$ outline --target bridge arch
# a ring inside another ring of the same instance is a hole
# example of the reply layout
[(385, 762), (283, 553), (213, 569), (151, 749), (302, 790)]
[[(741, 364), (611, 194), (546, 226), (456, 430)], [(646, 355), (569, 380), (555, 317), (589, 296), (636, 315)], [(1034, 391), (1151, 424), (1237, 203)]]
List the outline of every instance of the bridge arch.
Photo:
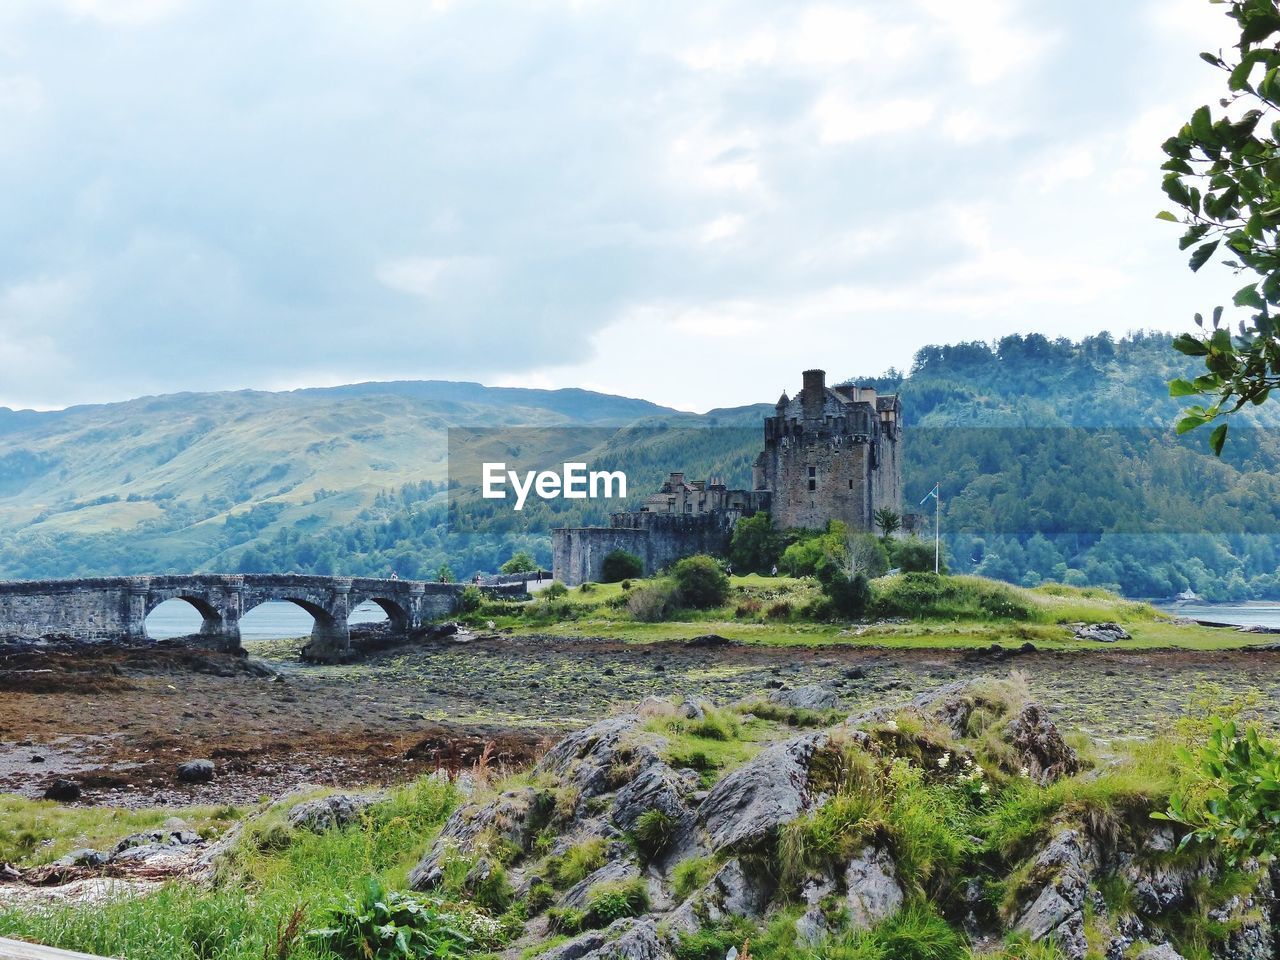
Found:
[(349, 606), (352, 611), (364, 603), (370, 603), (374, 604), (382, 609), (392, 630), (397, 633), (407, 633), (413, 625), (413, 614), (400, 600), (391, 597), (372, 594), (357, 594), (353, 592), (349, 600)]
[(144, 639), (152, 639), (145, 620), (166, 603), (183, 603), (193, 609), (201, 618), (201, 625), (191, 634), (218, 639), (220, 645), (234, 649), (240, 644), (233, 617), (229, 617), (206, 597), (194, 592), (162, 590), (147, 594), (143, 607), (142, 634)]

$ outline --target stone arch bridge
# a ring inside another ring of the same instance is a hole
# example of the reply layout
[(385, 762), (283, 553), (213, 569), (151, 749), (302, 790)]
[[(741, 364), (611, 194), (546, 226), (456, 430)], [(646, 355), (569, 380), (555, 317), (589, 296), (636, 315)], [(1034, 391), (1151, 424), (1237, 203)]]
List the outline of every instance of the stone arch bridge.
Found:
[[(29, 639), (60, 635), (87, 642), (146, 642), (145, 617), (161, 603), (175, 598), (191, 604), (204, 618), (199, 632), (211, 647), (227, 651), (240, 650), (239, 618), (255, 607), (268, 601), (288, 601), (304, 609), (315, 618), (308, 655), (317, 659), (340, 660), (350, 651), (349, 613), (368, 600), (383, 608), (394, 631), (405, 634), (456, 612), (464, 585), (416, 581), (303, 575), (237, 575), (195, 574), (33, 581), (0, 582), (0, 638)], [(524, 584), (486, 588), (487, 592), (523, 594)]]

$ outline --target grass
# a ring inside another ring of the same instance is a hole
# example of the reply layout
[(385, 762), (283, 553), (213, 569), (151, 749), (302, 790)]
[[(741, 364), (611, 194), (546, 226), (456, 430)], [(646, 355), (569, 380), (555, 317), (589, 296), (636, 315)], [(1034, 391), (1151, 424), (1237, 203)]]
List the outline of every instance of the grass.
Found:
[[(259, 960), (271, 955), (279, 933), (299, 908), (308, 924), (357, 894), (363, 877), (375, 876), (392, 888), (404, 888), (407, 874), (458, 801), (453, 787), (425, 778), (396, 790), (388, 800), (371, 808), (360, 825), (319, 834), (291, 830), (284, 845), (265, 849), (245, 843), (209, 889), (175, 881), (143, 897), (113, 899), (94, 905), (55, 905), (48, 908), (0, 911), (0, 935), (106, 956), (127, 956), (132, 960)], [(301, 940), (289, 955), (296, 960), (317, 960), (331, 955), (314, 944)], [(283, 811), (272, 811), (268, 819), (283, 818)]]
[[(1030, 642), (1047, 650), (1162, 649), (1228, 650), (1268, 642), (1266, 636), (1252, 636), (1229, 629), (1175, 624), (1149, 604), (1122, 599), (1102, 589), (1049, 584), (1029, 589), (973, 576), (911, 575), (884, 577), (873, 582), (874, 603), (865, 625), (807, 619), (805, 613), (821, 594), (814, 580), (753, 575), (731, 577), (732, 592), (725, 606), (705, 611), (678, 610), (662, 622), (639, 622), (626, 611), (626, 596), (654, 581), (632, 580), (627, 591), (619, 584), (597, 584), (587, 593), (575, 588), (552, 604), (542, 601), (483, 608), (474, 615), (477, 623), (489, 619), (516, 632), (552, 634), (569, 638), (607, 636), (638, 643), (690, 639), (710, 632), (741, 643), (775, 646), (849, 645), (909, 649), (963, 649), (996, 645), (1014, 647)], [(1108, 645), (1076, 640), (1069, 623), (1120, 621), (1133, 638)], [(786, 615), (772, 617), (769, 612), (785, 607)]]
[(0, 794), (0, 861), (26, 866), (48, 863), (77, 848), (104, 848), (130, 834), (155, 830), (171, 817), (178, 817), (206, 838), (216, 837), (242, 816), (241, 810), (230, 806), (171, 809), (135, 809), (104, 807), (71, 807), (50, 801), (27, 799), (13, 794)]

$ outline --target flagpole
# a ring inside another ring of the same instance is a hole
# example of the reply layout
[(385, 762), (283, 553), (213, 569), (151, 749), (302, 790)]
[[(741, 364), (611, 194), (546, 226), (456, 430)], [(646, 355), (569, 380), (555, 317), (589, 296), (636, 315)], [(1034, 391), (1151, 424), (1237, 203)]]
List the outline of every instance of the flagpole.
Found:
[(936, 493), (935, 496), (936, 514), (935, 519), (935, 575), (940, 574), (940, 481), (935, 486)]

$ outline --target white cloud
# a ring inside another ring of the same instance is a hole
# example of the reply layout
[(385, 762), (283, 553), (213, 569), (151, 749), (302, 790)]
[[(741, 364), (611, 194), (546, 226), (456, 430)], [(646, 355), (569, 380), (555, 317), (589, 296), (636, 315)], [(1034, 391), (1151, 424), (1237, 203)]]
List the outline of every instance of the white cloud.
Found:
[(441, 258), (419, 257), (407, 257), (381, 263), (375, 270), (376, 278), (386, 286), (398, 292), (422, 298), (436, 298), (447, 292), (451, 286), (482, 281), (485, 274), (491, 271), (493, 264), (489, 259), (476, 257), (449, 257)]
[(737, 214), (725, 214), (705, 223), (699, 232), (700, 241), (705, 244), (712, 243), (732, 237), (741, 232), (747, 220), (744, 216)]
[(868, 96), (855, 101), (847, 96), (827, 94), (814, 105), (813, 116), (818, 126), (820, 139), (825, 143), (845, 143), (912, 131), (927, 126), (935, 115), (936, 103), (920, 98), (898, 98), (884, 101)]
[(175, 14), (187, 4), (188, 0), (58, 0), (72, 16), (97, 20), (107, 23), (121, 25), (141, 25), (163, 20)]

